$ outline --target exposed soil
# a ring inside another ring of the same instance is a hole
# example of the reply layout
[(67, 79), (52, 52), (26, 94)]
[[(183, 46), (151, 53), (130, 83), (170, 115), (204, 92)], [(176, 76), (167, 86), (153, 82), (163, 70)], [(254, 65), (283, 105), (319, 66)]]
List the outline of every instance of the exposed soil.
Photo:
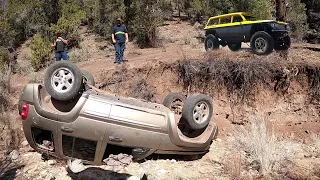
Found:
[[(213, 91), (209, 94), (213, 96), (214, 110), (213, 120), (219, 126), (219, 132), (218, 139), (214, 141), (209, 152), (199, 160), (191, 161), (182, 161), (171, 159), (148, 160), (142, 163), (133, 163), (127, 167), (113, 167), (101, 166), (102, 168), (131, 173), (138, 176), (146, 173), (149, 179), (226, 179), (241, 178), (248, 179), (252, 178), (263, 179), (259, 174), (258, 170), (254, 170), (253, 165), (247, 165), (244, 157), (235, 148), (233, 138), (233, 131), (242, 127), (249, 127), (256, 116), (266, 119), (269, 128), (275, 127), (275, 135), (280, 139), (284, 139), (291, 142), (286, 144), (286, 154), (294, 153), (298, 154), (284, 165), (288, 169), (278, 168), (285, 172), (279, 174), (283, 175), (282, 179), (320, 179), (318, 171), (320, 156), (320, 147), (315, 145), (309, 136), (313, 133), (320, 134), (320, 104), (306, 104), (307, 93), (305, 87), (294, 80), (285, 95), (276, 93), (271, 89), (258, 88), (253, 105), (241, 105), (232, 106), (231, 99), (223, 92)], [(218, 59), (236, 60), (245, 59), (257, 59), (286, 61), (278, 57), (279, 53), (275, 52), (269, 56), (259, 57), (252, 54), (247, 45), (243, 43), (243, 49), (238, 52), (231, 52), (226, 47), (211, 55), (205, 52), (200, 38), (202, 30), (185, 22), (168, 21), (167, 25), (160, 27), (161, 37), (163, 41), (162, 47), (149, 49), (138, 49), (130, 42), (125, 52), (125, 57), (128, 61), (120, 65), (115, 65), (113, 47), (107, 41), (99, 41), (99, 37), (87, 32), (85, 27), (80, 29), (83, 41), (81, 45), (83, 50), (74, 50), (78, 55), (73, 59), (81, 69), (88, 70), (95, 78), (97, 87), (119, 95), (146, 99), (150, 101), (161, 103), (168, 93), (174, 91), (186, 94), (207, 91), (203, 89), (189, 89), (184, 87), (176, 67), (183, 60), (203, 61), (204, 57), (213, 56)], [(57, 179), (71, 179), (66, 176), (65, 162), (58, 162), (50, 166), (47, 161), (42, 160), (40, 154), (34, 151), (28, 146), (22, 146), (19, 150), (21, 156), (7, 167), (5, 177), (12, 179), (49, 179), (53, 177)], [(320, 64), (320, 49), (319, 45), (293, 44), (287, 62), (311, 62), (315, 64)], [(15, 105), (23, 87), (30, 81), (41, 82), (45, 69), (39, 73), (16, 74), (11, 77), (11, 93), (14, 97), (13, 101)], [(21, 64), (26, 55), (28, 47), (24, 46), (17, 60)], [(1, 168), (6, 161), (2, 161)], [(19, 120), (13, 120), (19, 124)], [(71, 51), (70, 56), (75, 53)]]

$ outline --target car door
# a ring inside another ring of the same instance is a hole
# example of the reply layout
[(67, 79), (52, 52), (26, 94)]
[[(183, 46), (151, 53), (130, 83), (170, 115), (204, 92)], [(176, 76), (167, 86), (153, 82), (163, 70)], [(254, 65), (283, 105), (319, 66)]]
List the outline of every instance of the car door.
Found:
[(61, 143), (60, 146), (63, 156), (81, 159), (89, 163), (97, 164), (101, 163), (101, 156), (100, 152), (102, 144), (105, 134), (107, 126), (103, 119), (107, 119), (109, 115), (111, 106), (110, 104), (102, 100), (93, 97), (89, 97), (79, 114), (65, 113), (60, 113), (59, 116), (60, 122), (58, 126), (58, 131)]
[(231, 27), (229, 32), (230, 34), (230, 38), (229, 42), (230, 41), (240, 42), (244, 40), (244, 31), (242, 23), (243, 21), (242, 17), (239, 15), (234, 15), (232, 18), (232, 22), (230, 23), (230, 27)]
[(226, 40), (230, 39), (230, 30), (231, 16), (226, 16), (228, 17), (221, 17), (219, 23), (218, 28), (216, 28), (216, 31), (219, 37), (220, 38), (225, 41), (228, 41)]

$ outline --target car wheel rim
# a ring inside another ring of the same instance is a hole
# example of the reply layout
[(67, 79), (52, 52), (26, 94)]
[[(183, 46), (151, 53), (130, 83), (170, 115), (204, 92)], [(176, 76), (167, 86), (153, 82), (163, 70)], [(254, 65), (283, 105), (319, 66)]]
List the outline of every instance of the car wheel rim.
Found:
[(256, 39), (255, 42), (255, 46), (258, 52), (262, 52), (261, 53), (266, 51), (267, 45), (267, 43), (265, 39), (261, 37), (260, 37)]
[(207, 42), (207, 48), (209, 49), (213, 49), (213, 41), (210, 39), (208, 39)]
[(70, 90), (74, 84), (74, 76), (72, 72), (69, 69), (65, 68), (60, 68), (56, 70), (55, 70), (52, 76), (51, 77), (51, 84), (53, 88), (56, 92), (62, 93), (66, 92)]
[(193, 117), (194, 121), (198, 123), (199, 124), (200, 124), (206, 121), (209, 115), (209, 107), (207, 103), (205, 102), (199, 102), (199, 104), (198, 102), (194, 108), (193, 113)]

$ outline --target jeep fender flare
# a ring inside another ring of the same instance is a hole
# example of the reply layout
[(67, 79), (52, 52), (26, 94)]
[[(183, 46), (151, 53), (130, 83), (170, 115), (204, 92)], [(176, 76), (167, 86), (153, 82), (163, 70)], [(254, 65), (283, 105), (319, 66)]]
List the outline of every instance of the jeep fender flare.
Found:
[(259, 31), (263, 31), (266, 32), (272, 36), (273, 36), (272, 33), (272, 28), (270, 24), (263, 23), (261, 24), (256, 24), (252, 25), (250, 32), (250, 38), (251, 38), (253, 34)]

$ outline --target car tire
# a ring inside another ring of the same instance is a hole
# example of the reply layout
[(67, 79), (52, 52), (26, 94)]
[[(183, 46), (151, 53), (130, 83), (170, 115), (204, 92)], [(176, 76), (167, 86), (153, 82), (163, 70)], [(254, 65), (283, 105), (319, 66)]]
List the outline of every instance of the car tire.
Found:
[(207, 51), (217, 49), (219, 48), (219, 42), (218, 40), (214, 35), (210, 34), (206, 36), (205, 41), (205, 50)]
[(47, 91), (51, 96), (53, 98), (57, 100), (64, 101), (70, 100), (77, 96), (79, 93), (83, 83), (83, 78), (81, 70), (75, 65), (71, 62), (69, 61), (61, 61), (53, 64), (49, 66), (45, 74), (44, 83)]
[(279, 41), (275, 42), (275, 46), (274, 48), (276, 51), (280, 51), (287, 50), (289, 49), (291, 45), (291, 41), (290, 36), (285, 36), (283, 39), (283, 41)]
[(178, 93), (170, 92), (165, 98), (163, 102), (163, 105), (167, 107), (176, 114), (178, 115), (182, 115), (182, 111), (184, 103), (185, 99), (186, 101), (186, 96), (182, 95), (184, 94)]
[(258, 55), (265, 55), (269, 54), (273, 51), (274, 47), (274, 41), (272, 36), (266, 32), (262, 31), (257, 31), (259, 32), (254, 33), (251, 38), (250, 43), (251, 48), (254, 53)]
[(241, 49), (241, 42), (237, 42), (235, 43), (228, 43), (228, 46), (231, 51), (237, 51)]
[(94, 78), (91, 73), (85, 70), (81, 70), (83, 76), (83, 80), (84, 79), (86, 84), (93, 86), (95, 86), (95, 82)]
[(212, 117), (213, 113), (213, 105), (211, 101), (211, 98), (207, 96), (202, 94), (197, 94), (199, 95), (193, 95), (188, 97), (185, 101), (182, 113), (182, 117), (188, 124), (192, 129), (197, 130), (205, 128), (209, 123)]

